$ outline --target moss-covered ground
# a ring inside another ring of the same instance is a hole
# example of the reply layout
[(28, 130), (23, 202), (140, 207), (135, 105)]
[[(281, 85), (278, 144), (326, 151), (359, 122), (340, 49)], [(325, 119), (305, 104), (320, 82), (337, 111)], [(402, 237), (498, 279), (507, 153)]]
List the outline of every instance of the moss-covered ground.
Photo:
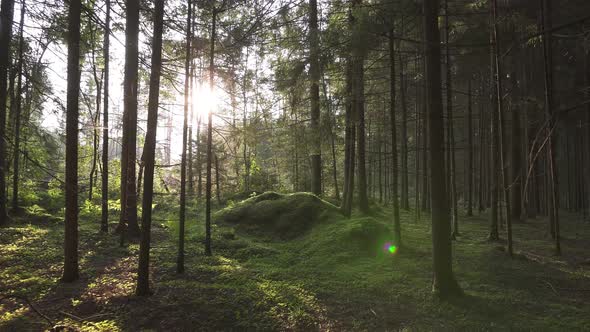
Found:
[(100, 235), (97, 215), (87, 214), (82, 219), (80, 227), (81, 280), (68, 285), (59, 281), (62, 257), (63, 221), (55, 218), (27, 216), (16, 218), (7, 226), (0, 229), (0, 331), (45, 330), (57, 325), (91, 331), (142, 330), (172, 331), (211, 330), (419, 330), (534, 330), (590, 330), (590, 224), (573, 215), (564, 215), (562, 227), (562, 257), (554, 256), (545, 221), (541, 218), (514, 225), (516, 258), (510, 259), (503, 249), (503, 243), (486, 242), (488, 223), (486, 215), (461, 219), (461, 235), (454, 243), (454, 265), (458, 281), (465, 292), (464, 297), (441, 303), (431, 295), (431, 242), (428, 215), (416, 222), (412, 211), (402, 212), (403, 247), (394, 255), (385, 254), (382, 249), (391, 221), (390, 209), (376, 206), (370, 217), (355, 215), (349, 220), (332, 213), (297, 236), (286, 239), (245, 231), (231, 223), (220, 222), (213, 225), (213, 257), (203, 256), (204, 231), (202, 210), (190, 209), (186, 240), (186, 274), (175, 274), (177, 238), (176, 205), (161, 203), (155, 208), (152, 256), (153, 296), (145, 298), (134, 297), (138, 244), (119, 248), (117, 235)]

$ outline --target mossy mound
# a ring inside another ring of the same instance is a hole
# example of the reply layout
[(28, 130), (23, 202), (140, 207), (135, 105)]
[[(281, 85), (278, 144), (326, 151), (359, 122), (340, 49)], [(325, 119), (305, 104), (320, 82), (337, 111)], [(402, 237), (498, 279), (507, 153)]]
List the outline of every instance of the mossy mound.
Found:
[(310, 193), (304, 193), (282, 194), (274, 192), (266, 192), (250, 198), (221, 210), (214, 215), (214, 219), (218, 222), (236, 225), (238, 230), (256, 234), (268, 235), (285, 239), (295, 238), (307, 232), (315, 225), (329, 219), (334, 216), (340, 216), (339, 208)]
[(388, 226), (372, 217), (360, 217), (362, 218), (345, 219), (341, 219), (336, 222), (327, 224), (314, 230), (301, 246), (305, 257), (309, 257), (326, 263), (331, 261), (335, 263), (348, 262), (352, 259), (382, 256), (391, 256), (384, 248), (384, 245), (393, 241), (392, 232)]

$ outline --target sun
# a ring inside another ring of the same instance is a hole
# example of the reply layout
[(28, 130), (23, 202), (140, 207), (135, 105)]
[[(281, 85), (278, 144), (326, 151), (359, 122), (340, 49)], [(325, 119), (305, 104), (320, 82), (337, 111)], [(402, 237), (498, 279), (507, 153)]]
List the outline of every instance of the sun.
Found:
[(193, 104), (194, 110), (197, 115), (204, 118), (208, 116), (209, 112), (214, 113), (216, 112), (216, 109), (219, 104), (219, 97), (217, 92), (215, 88), (212, 89), (208, 83), (199, 83), (192, 93), (192, 97), (191, 101)]

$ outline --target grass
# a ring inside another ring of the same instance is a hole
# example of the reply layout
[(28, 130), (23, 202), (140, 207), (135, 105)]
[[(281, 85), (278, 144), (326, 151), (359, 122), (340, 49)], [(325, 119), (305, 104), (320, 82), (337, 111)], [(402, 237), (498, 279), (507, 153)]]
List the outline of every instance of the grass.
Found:
[[(154, 295), (145, 299), (133, 296), (136, 268), (137, 244), (119, 249), (117, 236), (99, 234), (98, 218), (89, 216), (82, 220), (80, 228), (81, 281), (71, 284), (59, 283), (62, 255), (63, 223), (57, 219), (21, 218), (0, 229), (0, 297), (11, 294), (21, 297), (0, 300), (0, 330), (43, 330), (59, 324), (92, 331), (139, 330), (420, 330), (590, 330), (590, 324), (590, 250), (590, 225), (574, 215), (564, 215), (562, 226), (562, 257), (554, 256), (550, 239), (546, 236), (546, 222), (541, 218), (514, 225), (515, 259), (508, 258), (502, 243), (485, 242), (488, 225), (486, 216), (461, 218), (461, 235), (454, 243), (454, 269), (466, 296), (447, 302), (439, 302), (431, 295), (431, 245), (429, 221), (425, 218), (415, 223), (412, 212), (402, 212), (403, 249), (395, 255), (384, 254), (382, 245), (388, 238), (391, 215), (387, 207), (376, 207), (372, 216), (354, 215), (350, 220), (331, 213), (301, 234), (288, 238), (264, 236), (229, 223), (213, 224), (213, 257), (203, 256), (204, 229), (200, 211), (190, 209), (188, 216), (199, 216), (187, 221), (186, 274), (175, 274), (177, 230), (176, 209), (171, 203), (156, 206), (152, 252), (152, 275)], [(51, 324), (25, 304), (24, 298), (50, 320)]]

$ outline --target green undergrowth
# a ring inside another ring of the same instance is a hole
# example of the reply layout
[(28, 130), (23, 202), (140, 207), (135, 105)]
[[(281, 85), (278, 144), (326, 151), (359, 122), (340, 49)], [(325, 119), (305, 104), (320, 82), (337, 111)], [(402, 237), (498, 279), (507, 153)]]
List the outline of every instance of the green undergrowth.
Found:
[[(153, 296), (146, 298), (134, 297), (137, 243), (119, 249), (116, 235), (99, 235), (97, 220), (84, 218), (81, 225), (82, 280), (73, 286), (59, 283), (63, 234), (61, 221), (29, 222), (19, 220), (0, 230), (0, 292), (25, 296), (55, 322), (95, 331), (120, 330), (391, 330), (421, 331), (426, 330), (590, 330), (590, 309), (587, 305), (590, 295), (590, 265), (588, 259), (589, 225), (571, 214), (562, 217), (562, 257), (553, 256), (551, 239), (545, 235), (546, 223), (542, 218), (514, 225), (516, 255), (513, 260), (506, 255), (504, 242), (487, 242), (488, 221), (485, 215), (461, 219), (461, 234), (453, 244), (454, 270), (466, 296), (441, 303), (431, 293), (432, 264), (430, 223), (427, 215), (417, 221), (412, 211), (402, 211), (402, 247), (393, 255), (384, 250), (384, 245), (391, 241), (391, 210), (384, 206), (373, 207), (371, 216), (354, 215), (349, 219), (341, 216), (334, 206), (308, 194), (266, 193), (234, 204), (217, 213), (212, 229), (213, 256), (204, 256), (204, 219), (202, 207), (191, 204), (187, 212), (185, 274), (176, 274), (178, 227), (177, 217), (178, 207), (173, 200), (158, 202), (154, 212), (152, 255)], [(23, 303), (2, 301), (0, 305), (0, 330), (42, 330), (49, 326)], [(311, 215), (297, 212), (309, 208), (310, 203), (316, 210)], [(304, 229), (296, 231), (284, 223), (291, 223)]]

